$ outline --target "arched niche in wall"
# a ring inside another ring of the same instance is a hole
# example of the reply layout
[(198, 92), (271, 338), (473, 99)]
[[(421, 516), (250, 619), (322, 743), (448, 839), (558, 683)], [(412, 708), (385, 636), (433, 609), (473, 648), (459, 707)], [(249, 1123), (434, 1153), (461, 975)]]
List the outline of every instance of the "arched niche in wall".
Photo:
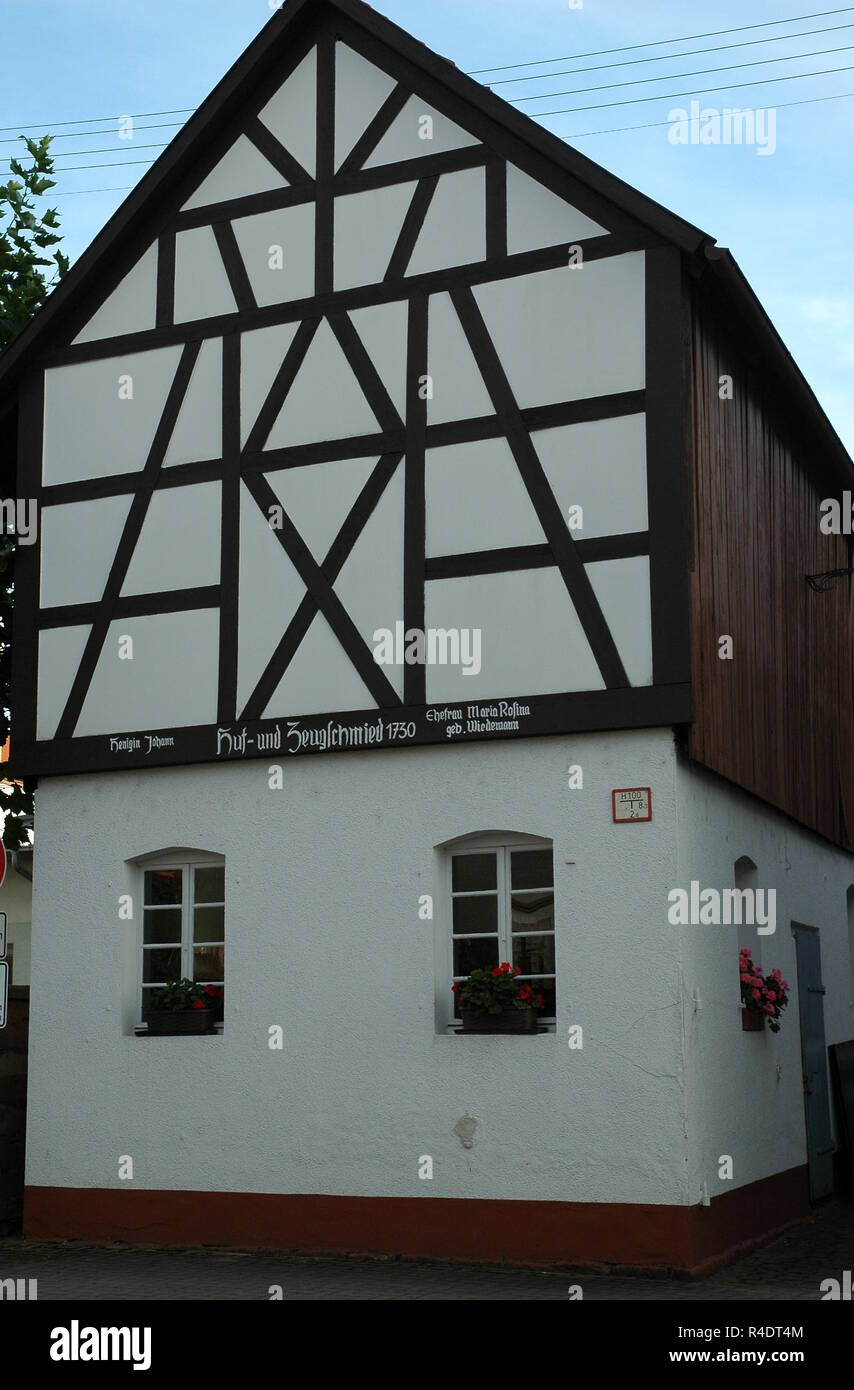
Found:
[[(753, 910), (755, 910), (755, 896), (758, 884), (758, 867), (748, 855), (743, 855), (734, 862), (733, 876), (734, 886), (740, 893), (749, 892), (753, 897)], [(757, 948), (759, 941), (755, 924), (748, 919), (754, 916), (746, 901), (742, 901), (742, 921), (737, 927), (737, 943), (739, 952), (745, 947), (750, 950), (754, 961), (758, 959)]]

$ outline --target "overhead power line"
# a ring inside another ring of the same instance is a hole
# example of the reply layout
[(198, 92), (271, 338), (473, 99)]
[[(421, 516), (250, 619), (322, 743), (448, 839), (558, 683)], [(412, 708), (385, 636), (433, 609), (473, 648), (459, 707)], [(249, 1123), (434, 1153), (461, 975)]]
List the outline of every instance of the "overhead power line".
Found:
[[(854, 5), (848, 7), (720, 30), (548, 59), (470, 71), (470, 75), (535, 67), (544, 64), (619, 53), (712, 37), (771, 28), (817, 18), (854, 13)], [(555, 98), (669, 81), (699, 75), (731, 71), (852, 50), (854, 44), (700, 70), (539, 94), (510, 100), (518, 105)], [(561, 75), (573, 75), (608, 69), (620, 68), (698, 54), (743, 48), (854, 28), (854, 22), (829, 27), (729, 44), (681, 53), (670, 53), (560, 72), (533, 74), (497, 81), (495, 85), (544, 80)], [(534, 119), (678, 98), (830, 75), (854, 70), (853, 65), (773, 78), (760, 79), (676, 93), (667, 93), (550, 111), (533, 111), (529, 113)], [(46, 122), (35, 125), (0, 127), (0, 131), (42, 130), (52, 127), (63, 132), (52, 137), (56, 140), (108, 134), (108, 129), (67, 131), (64, 127), (121, 121), (125, 119), (142, 120), (162, 116), (191, 114), (195, 108), (175, 108), (170, 110), (122, 115), (82, 118), (76, 121)], [(55, 166), (57, 174), (104, 168), (118, 168), (154, 164), (154, 159), (121, 159), (116, 161), (82, 165), (66, 164)], [(594, 135), (651, 128), (671, 122), (662, 121), (568, 135), (568, 139), (584, 138)], [(94, 149), (70, 150), (55, 157), (66, 160), (97, 153), (126, 153), (115, 147), (99, 147)], [(131, 185), (89, 190), (58, 191), (52, 196), (61, 197), (93, 192), (129, 191)], [(850, 94), (842, 94), (777, 104), (784, 107), (841, 99)], [(169, 121), (156, 125), (137, 126), (135, 131), (171, 128), (185, 125), (182, 121)], [(133, 151), (165, 148), (169, 141), (133, 146)], [(24, 138), (20, 133), (11, 139), (0, 139), (0, 144), (15, 144)]]
[[(618, 133), (671, 126), (675, 123), (669, 119), (629, 126), (622, 126), (614, 128), (607, 128), (594, 131), (569, 133), (562, 137), (568, 141), (604, 134)], [(776, 104), (774, 109), (778, 110), (810, 104), (824, 103), (854, 97), (854, 92), (844, 93), (798, 100)]]
[[(624, 133), (670, 126), (674, 123), (669, 119), (663, 121), (649, 122), (635, 125), (606, 128), (592, 131), (568, 133), (564, 138), (568, 141), (614, 133)], [(92, 195), (110, 192), (129, 192), (137, 185), (125, 185), (86, 189), (57, 191), (51, 194), (52, 199), (72, 196)], [(824, 103), (854, 98), (854, 91), (847, 93), (843, 93), (797, 100), (777, 104), (777, 110), (806, 105)]]
[(779, 26), (822, 17), (830, 17), (854, 11), (854, 6), (822, 12), (816, 12), (804, 15), (749, 25), (692, 35), (628, 45), (553, 58), (549, 58), (474, 70), (469, 70), (468, 75), (478, 76), (484, 73), (515, 70), (525, 67), (541, 66), (551, 62), (571, 61), (577, 58), (584, 58), (607, 55), (680, 42), (686, 42), (709, 37), (719, 37), (727, 34), (738, 33)]
[(739, 89), (740, 88), (786, 82), (854, 70), (854, 64), (840, 67), (801, 74), (788, 75), (783, 77), (760, 79), (746, 82), (725, 84), (708, 88), (629, 99), (550, 111), (532, 113), (536, 118), (594, 110), (673, 99), (685, 96), (693, 96)]
[(50, 194), (51, 199), (60, 198), (71, 196), (91, 195), (109, 192), (123, 192), (130, 191), (137, 185), (129, 185), (125, 186), (113, 186), (91, 189), (67, 190), (61, 190)]
[[(73, 132), (51, 136), (51, 141), (80, 138), (91, 136), (106, 136), (109, 132), (105, 130), (82, 130)], [(171, 128), (178, 126), (183, 126), (186, 122), (164, 122), (148, 126), (141, 126), (135, 127), (134, 134), (141, 131)], [(0, 144), (17, 144), (21, 138), (19, 137), (0, 139)], [(68, 151), (69, 155), (80, 152)], [(48, 125), (44, 129), (49, 129)]]
[[(65, 159), (92, 154), (103, 153), (121, 153), (113, 147), (102, 147), (95, 149), (74, 151), (59, 157), (61, 159)], [(138, 150), (163, 149), (166, 148), (169, 142), (163, 142), (155, 144), (134, 145), (134, 152)], [(62, 172), (64, 168), (69, 166), (59, 165), (55, 165), (55, 172)], [(11, 164), (11, 160), (6, 160), (5, 164)]]
[(72, 121), (56, 122), (43, 122), (35, 124), (0, 127), (0, 133), (6, 133), (10, 131), (56, 129), (62, 128), (71, 125), (85, 125), (104, 122), (117, 122), (127, 119), (136, 120), (175, 114), (189, 114), (197, 108), (182, 108), (166, 111), (131, 114), (123, 113), (119, 115), (81, 118)]
[[(601, 50), (468, 71), (468, 75), (477, 76), (484, 73), (515, 70), (596, 56), (602, 56), (711, 37), (715, 37), (798, 23), (812, 19), (854, 13), (854, 5), (837, 9), (693, 35), (682, 36)], [(30, 130), (62, 130), (71, 125), (85, 126), (128, 119), (139, 120), (168, 115), (190, 115), (198, 108), (175, 108), (171, 110), (81, 118), (71, 121), (43, 121), (38, 123), (0, 127), (0, 135), (13, 131), (19, 132), (10, 141), (0, 139), (0, 143), (14, 143), (21, 138), (20, 132)], [(839, 25), (825, 28), (691, 51), (684, 54), (666, 54), (648, 58), (627, 60), (622, 63), (599, 65), (604, 68), (628, 66), (637, 63), (649, 62), (724, 50), (806, 37), (816, 33), (830, 32), (854, 26)], [(504, 85), (510, 82), (543, 80), (564, 74), (558, 71), (518, 78), (500, 79), (490, 85)], [(102, 130), (83, 130), (51, 137), (55, 139), (74, 138), (78, 135), (105, 134)], [(571, 72), (597, 71), (597, 68), (568, 70)], [(168, 122), (167, 125), (178, 125), (184, 122)], [(161, 127), (150, 126), (139, 129), (153, 129)]]
[(631, 66), (659, 63), (684, 57), (700, 56), (705, 54), (745, 49), (754, 46), (766, 46), (773, 43), (788, 42), (805, 37), (854, 29), (854, 21), (846, 24), (800, 32), (788, 35), (753, 40), (693, 50), (686, 50), (649, 57), (624, 60), (617, 63), (593, 65), (586, 68), (562, 69), (540, 74), (529, 74), (519, 77), (504, 79), (487, 85), (493, 87), (548, 80), (563, 75), (582, 75), (587, 73), (624, 68)]
[(743, 63), (690, 71), (677, 74), (671, 73), (628, 81), (539, 94), (511, 100), (511, 104), (520, 104), (526, 102), (545, 100), (562, 96), (617, 89), (634, 85), (641, 85), (729, 71), (804, 59), (814, 56), (821, 56), (851, 51), (854, 45), (847, 45), (825, 50), (820, 50)]

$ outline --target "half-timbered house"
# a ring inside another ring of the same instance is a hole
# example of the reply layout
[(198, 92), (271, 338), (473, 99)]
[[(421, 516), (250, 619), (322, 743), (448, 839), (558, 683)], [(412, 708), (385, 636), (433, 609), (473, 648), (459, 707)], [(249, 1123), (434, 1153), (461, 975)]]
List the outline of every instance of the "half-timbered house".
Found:
[[(801, 1215), (832, 1189), (833, 1136), (825, 1046), (851, 1037), (854, 1000), (854, 801), (851, 537), (823, 531), (821, 503), (852, 488), (852, 463), (728, 251), (549, 134), (357, 0), (289, 0), (164, 153), (0, 364), (7, 493), (38, 502), (38, 541), (17, 551), (12, 769), (37, 783), (25, 1231), (28, 1235), (696, 1268)], [(538, 1032), (525, 1036), (461, 1034), (451, 983), (504, 960), (517, 964), (546, 1000)], [(205, 1037), (151, 1037), (146, 1022), (151, 991), (177, 976), (225, 985), (223, 1023)], [(792, 983), (780, 1031), (743, 1031), (738, 951), (742, 945)], [(673, 918), (674, 893), (707, 905), (736, 889), (776, 904), (759, 922)]]

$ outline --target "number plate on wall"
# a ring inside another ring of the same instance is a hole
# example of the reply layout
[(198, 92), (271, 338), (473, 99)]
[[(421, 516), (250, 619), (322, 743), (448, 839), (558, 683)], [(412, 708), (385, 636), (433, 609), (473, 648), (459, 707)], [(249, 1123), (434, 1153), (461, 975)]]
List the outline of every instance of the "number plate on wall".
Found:
[(650, 821), (652, 817), (651, 808), (651, 789), (647, 787), (616, 789), (612, 790), (612, 813), (614, 822), (621, 823), (632, 821)]

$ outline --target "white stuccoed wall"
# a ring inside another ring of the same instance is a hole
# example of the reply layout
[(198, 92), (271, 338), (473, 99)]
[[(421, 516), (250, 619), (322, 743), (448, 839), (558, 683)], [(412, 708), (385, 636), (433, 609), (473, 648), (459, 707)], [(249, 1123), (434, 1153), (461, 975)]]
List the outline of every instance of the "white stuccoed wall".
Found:
[[(820, 929), (826, 1040), (828, 1045), (854, 1037), (854, 1007), (845, 892), (854, 881), (854, 859), (727, 782), (680, 759), (677, 778), (679, 885), (687, 889), (692, 878), (711, 888), (733, 887), (734, 861), (747, 854), (758, 867), (758, 888), (776, 890), (777, 933), (752, 937), (751, 947), (764, 972), (779, 966), (790, 987), (790, 1002), (782, 1017), (780, 1032), (744, 1033), (741, 1029), (737, 958), (738, 927), (698, 926), (675, 929), (683, 958), (692, 1200), (705, 1180), (712, 1196), (807, 1162), (806, 1155), (795, 944), (791, 931), (792, 920)], [(732, 1182), (718, 1178), (718, 1157), (729, 1154), (735, 1162)], [(690, 998), (695, 985), (700, 989), (701, 1009), (695, 1012)]]
[[(118, 1187), (118, 1156), (134, 1158), (134, 1185), (142, 1188), (680, 1203), (695, 1200), (688, 1178), (679, 961), (663, 904), (676, 874), (675, 757), (670, 730), (436, 748), (296, 757), (284, 762), (285, 790), (268, 790), (266, 762), (42, 780), (38, 788), (27, 1177), (31, 1185)], [(439, 844), (461, 834), (497, 828), (551, 837), (555, 846), (558, 994), (558, 1032), (532, 1038), (453, 1037), (437, 1030), (434, 958), (448, 919), (439, 898)], [(177, 844), (226, 854), (227, 936), (226, 1032), (222, 1038), (139, 1038), (132, 1036), (136, 995), (135, 924), (118, 921), (117, 900), (130, 886), (127, 858)], [(653, 823), (613, 826), (610, 788), (640, 784), (653, 787)], [(480, 1121), (473, 1150), (464, 1150), (452, 1128), (467, 1110)], [(418, 897), (436, 895), (436, 922), (418, 920)], [(285, 1030), (285, 1051), (269, 1051), (267, 1029), (278, 1022)], [(569, 1051), (566, 1031), (573, 1022), (584, 1026), (584, 1050)], [(576, 762), (584, 768), (584, 791), (567, 789), (567, 768)], [(434, 1157), (434, 1181), (419, 1181), (416, 1168), (423, 1153)]]

